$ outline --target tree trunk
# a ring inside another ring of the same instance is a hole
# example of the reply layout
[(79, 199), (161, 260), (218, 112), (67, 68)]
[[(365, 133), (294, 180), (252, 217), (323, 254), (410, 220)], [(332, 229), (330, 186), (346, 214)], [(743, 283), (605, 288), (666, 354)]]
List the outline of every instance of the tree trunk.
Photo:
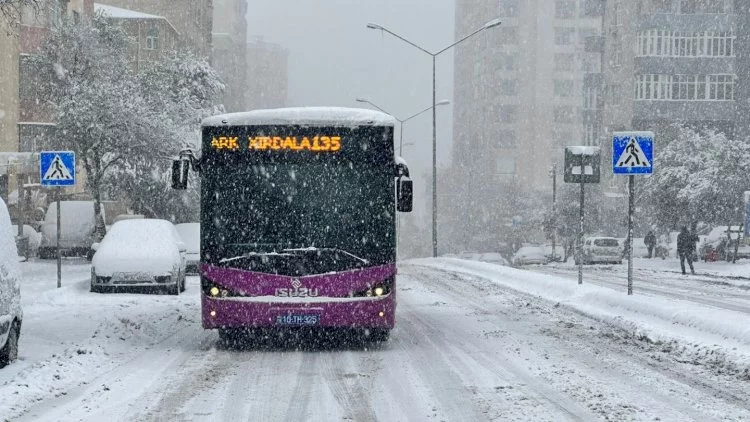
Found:
[[(94, 201), (95, 221), (95, 241), (99, 242), (102, 240), (106, 232), (106, 225), (102, 214), (101, 197), (101, 162), (97, 153), (94, 153), (93, 163), (90, 162), (90, 158), (88, 157), (84, 160), (88, 181), (88, 186), (91, 190), (91, 193)], [(95, 168), (95, 172), (91, 170)]]

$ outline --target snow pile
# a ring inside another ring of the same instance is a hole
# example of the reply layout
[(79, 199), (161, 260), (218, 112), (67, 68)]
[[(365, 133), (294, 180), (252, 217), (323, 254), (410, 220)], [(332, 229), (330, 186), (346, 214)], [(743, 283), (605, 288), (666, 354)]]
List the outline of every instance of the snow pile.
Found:
[(479, 276), (495, 283), (563, 305), (593, 318), (622, 328), (636, 336), (654, 342), (677, 342), (707, 349), (730, 355), (739, 365), (750, 366), (750, 314), (717, 308), (686, 301), (641, 295), (629, 296), (625, 293), (589, 284), (579, 285), (566, 278), (520, 270), (488, 264), (454, 259), (443, 258), (436, 260), (417, 260), (412, 262), (437, 268)]
[(261, 110), (256, 110), (248, 112), (224, 114), (207, 118), (203, 121), (202, 126), (232, 126), (255, 125), (278, 125), (289, 124), (319, 126), (358, 126), (362, 125), (385, 126), (395, 126), (395, 118), (382, 112), (366, 109), (335, 107), (298, 107), (296, 108), (285, 108)]

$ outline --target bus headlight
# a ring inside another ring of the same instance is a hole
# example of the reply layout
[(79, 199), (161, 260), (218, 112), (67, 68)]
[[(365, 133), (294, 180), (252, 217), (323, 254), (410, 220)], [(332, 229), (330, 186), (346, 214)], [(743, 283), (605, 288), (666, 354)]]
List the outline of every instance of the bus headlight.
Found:
[(362, 291), (354, 292), (350, 295), (353, 297), (380, 297), (388, 295), (391, 292), (393, 283), (393, 278), (390, 278), (374, 285), (370, 288)]
[(372, 290), (374, 291), (375, 296), (381, 296), (383, 295), (385, 291), (383, 287), (379, 286)]
[(212, 297), (214, 297), (218, 296), (220, 292), (218, 288), (214, 286), (214, 287), (211, 288), (209, 292)]

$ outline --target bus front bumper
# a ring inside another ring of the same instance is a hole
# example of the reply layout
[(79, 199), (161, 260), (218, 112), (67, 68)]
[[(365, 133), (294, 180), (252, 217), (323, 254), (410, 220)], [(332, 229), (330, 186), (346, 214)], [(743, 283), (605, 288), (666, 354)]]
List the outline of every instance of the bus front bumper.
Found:
[(308, 327), (375, 328), (383, 328), (392, 329), (395, 324), (395, 294), (391, 294), (378, 298), (326, 298), (318, 298), (314, 301), (302, 300), (287, 300), (281, 301), (274, 298), (212, 298), (202, 294), (202, 321), (204, 329), (225, 328), (282, 327), (295, 327), (304, 326)]

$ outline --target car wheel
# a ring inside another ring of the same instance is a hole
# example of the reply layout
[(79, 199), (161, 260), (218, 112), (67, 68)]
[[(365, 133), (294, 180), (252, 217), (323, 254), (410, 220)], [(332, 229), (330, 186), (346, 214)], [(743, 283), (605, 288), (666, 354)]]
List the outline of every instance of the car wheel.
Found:
[(102, 293), (102, 289), (101, 286), (96, 285), (92, 283), (90, 287), (90, 292), (93, 293)]
[(0, 350), (0, 367), (3, 367), (11, 363), (17, 359), (18, 355), (18, 341), (20, 328), (16, 322), (14, 322), (11, 327), (8, 336), (5, 346)]

